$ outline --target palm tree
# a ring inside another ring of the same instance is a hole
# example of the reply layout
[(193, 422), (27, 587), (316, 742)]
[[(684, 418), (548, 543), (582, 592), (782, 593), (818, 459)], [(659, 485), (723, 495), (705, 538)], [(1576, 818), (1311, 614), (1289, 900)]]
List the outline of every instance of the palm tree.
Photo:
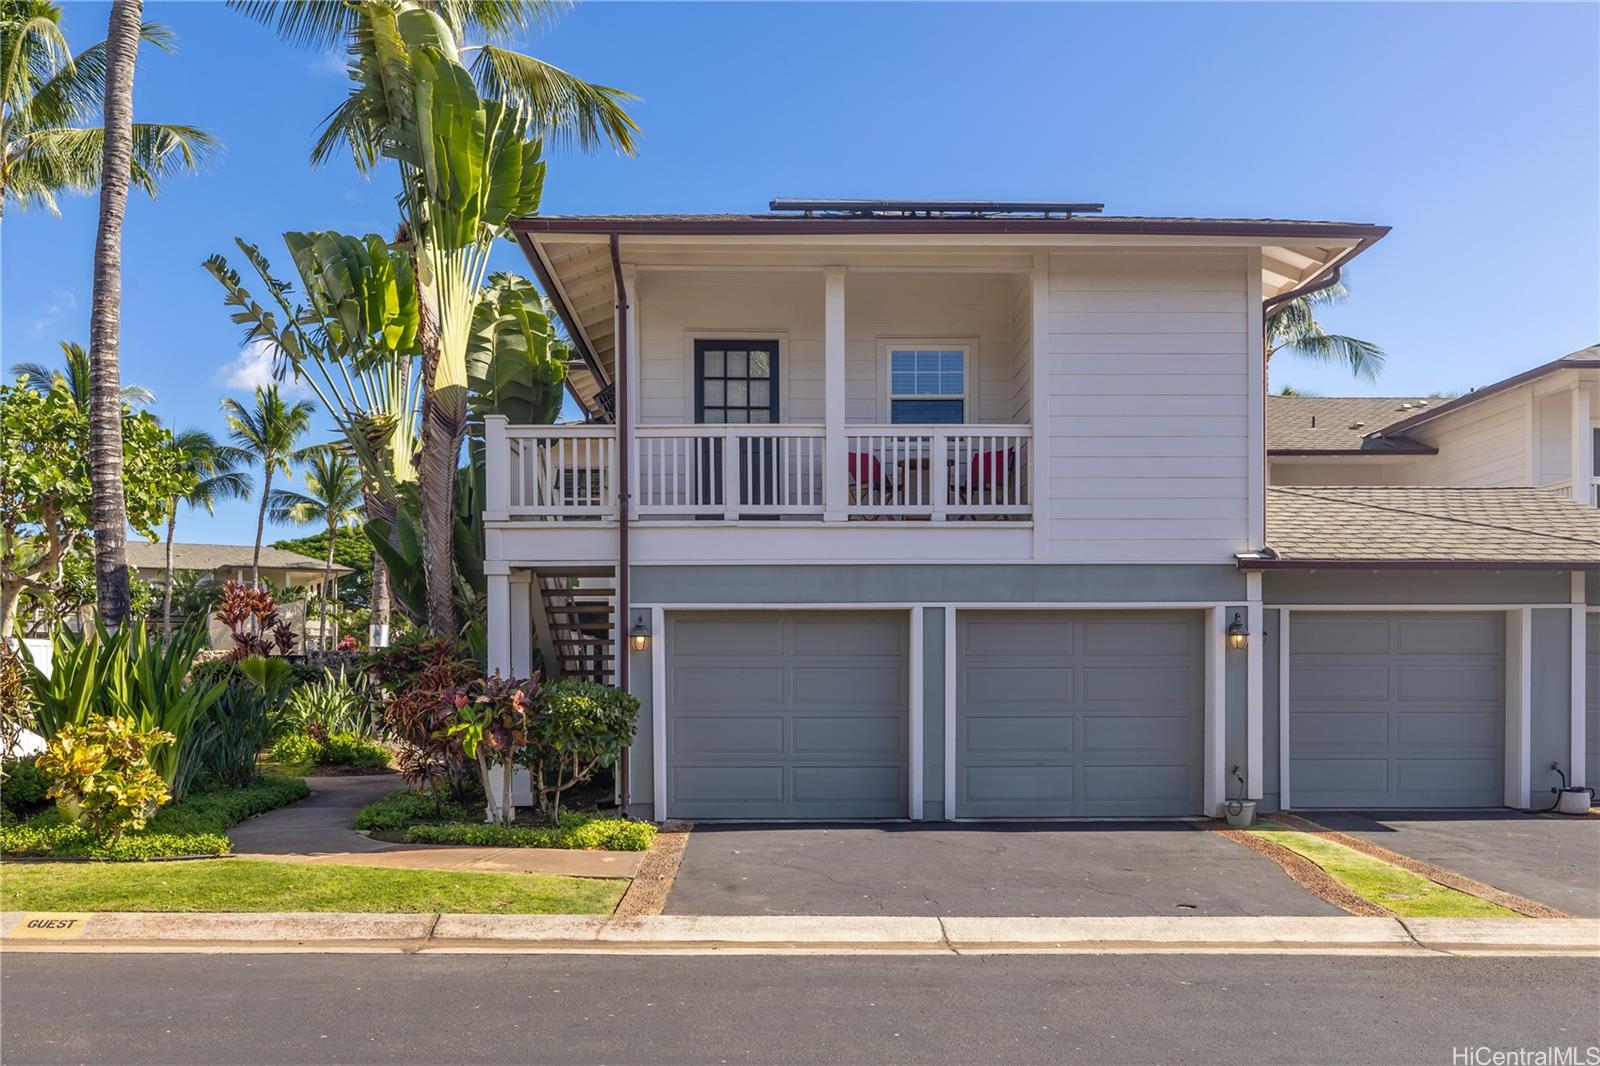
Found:
[(229, 429), (229, 436), (248, 456), (247, 463), (261, 466), (263, 473), (262, 496), (252, 558), (252, 584), (259, 585), (259, 561), (265, 522), (272, 494), (272, 482), (276, 472), (292, 477), (291, 462), (297, 454), (297, 441), (308, 430), (312, 405), (304, 400), (288, 405), (282, 398), (278, 385), (256, 387), (254, 409), (247, 408), (235, 398), (229, 397), (221, 404)]
[[(91, 192), (100, 186), (105, 130), (92, 124), (100, 118), (109, 58), (106, 41), (72, 56), (60, 28), (61, 6), (48, 0), (0, 0), (0, 214), (11, 201), (22, 207), (38, 204), (57, 214), (56, 194), (64, 191)], [(133, 123), (128, 173), (132, 182), (154, 197), (161, 180), (178, 172), (193, 172), (216, 149), (216, 141), (202, 130), (186, 125)], [(137, 28), (138, 39), (171, 53), (176, 37), (160, 23), (146, 23)]]
[(1327, 333), (1315, 319), (1315, 310), (1348, 302), (1349, 289), (1340, 281), (1323, 290), (1292, 300), (1273, 311), (1266, 323), (1266, 358), (1269, 364), (1274, 354), (1281, 350), (1315, 361), (1345, 365), (1355, 377), (1370, 381), (1376, 380), (1384, 365), (1386, 354), (1377, 344), (1349, 336)]
[(113, 0), (105, 49), (104, 118), (98, 230), (95, 250), (90, 328), (90, 431), (91, 513), (94, 532), (97, 608), (101, 621), (115, 630), (129, 614), (131, 594), (125, 548), (127, 513), (123, 482), (122, 404), (119, 365), (121, 274), (121, 239), (132, 165), (132, 89), (142, 26), (142, 0)]
[(296, 457), (306, 464), (304, 475), (307, 493), (300, 493), (281, 489), (272, 491), (269, 503), (272, 520), (303, 525), (319, 522), (325, 523), (328, 539), (318, 628), (325, 651), (331, 646), (327, 629), (327, 607), (334, 590), (333, 575), (334, 553), (338, 530), (360, 521), (363, 496), (359, 466), (344, 448), (337, 445), (324, 445), (306, 450)]
[[(14, 369), (14, 376), (22, 387), (47, 394), (57, 381), (62, 382), (80, 410), (88, 412), (90, 404), (90, 362), (88, 352), (77, 342), (60, 341), (64, 359), (64, 369), (50, 368), (41, 363), (31, 362), (17, 364)], [(122, 387), (122, 401), (133, 408), (153, 405), (157, 399), (149, 389), (135, 385)]]
[(238, 468), (250, 461), (249, 455), (242, 449), (220, 443), (210, 434), (200, 429), (189, 429), (174, 434), (172, 447), (179, 455), (187, 473), (195, 479), (195, 488), (183, 497), (174, 497), (169, 501), (166, 532), (165, 577), (162, 612), (163, 632), (170, 635), (174, 585), (174, 544), (176, 519), (180, 502), (195, 507), (204, 507), (208, 514), (214, 514), (214, 504), (219, 500), (248, 498), (252, 484), (250, 476)]
[[(623, 106), (635, 96), (621, 90), (586, 82), (561, 69), (529, 55), (501, 46), (524, 33), (550, 25), (568, 5), (560, 0), (402, 0), (396, 7), (429, 9), (446, 24), (461, 55), (473, 55), (470, 71), (482, 97), (516, 106), (532, 116), (535, 135), (556, 147), (592, 151), (606, 143), (621, 154), (634, 155), (638, 128)], [(353, 67), (364, 51), (365, 16), (361, 5), (323, 0), (230, 0), (230, 5), (259, 22), (273, 26), (281, 39), (321, 51), (343, 47), (351, 53)], [(358, 169), (367, 172), (380, 160), (378, 140), (354, 98), (342, 102), (325, 120), (310, 157), (315, 165), (327, 161), (342, 143), (348, 146)], [(484, 43), (467, 44), (468, 34), (481, 35)]]

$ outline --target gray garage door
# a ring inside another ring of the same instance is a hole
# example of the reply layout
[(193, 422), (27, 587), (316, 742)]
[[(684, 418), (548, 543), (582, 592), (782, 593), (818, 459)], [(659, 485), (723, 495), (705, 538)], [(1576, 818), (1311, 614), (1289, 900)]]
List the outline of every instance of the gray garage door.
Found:
[(1503, 805), (1504, 687), (1504, 616), (1500, 613), (1295, 613), (1291, 615), (1290, 731), (1290, 790), (1293, 807), (1477, 807)]
[(770, 612), (669, 614), (667, 658), (668, 816), (693, 819), (903, 818), (907, 815), (908, 632), (905, 615), (844, 612)]
[(1586, 784), (1600, 790), (1600, 615), (1589, 613), (1587, 623), (1586, 645), (1587, 651), (1586, 710)]
[(957, 817), (1189, 816), (1200, 812), (1204, 691), (1201, 617), (1198, 612), (962, 612), (958, 620)]

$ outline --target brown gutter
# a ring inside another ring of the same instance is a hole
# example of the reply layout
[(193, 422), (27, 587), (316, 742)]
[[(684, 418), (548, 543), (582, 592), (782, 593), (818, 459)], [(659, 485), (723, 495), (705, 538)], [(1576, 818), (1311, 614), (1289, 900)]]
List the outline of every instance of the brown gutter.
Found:
[[(515, 236), (536, 276), (539, 286), (566, 327), (567, 333), (580, 358), (590, 370), (602, 388), (610, 384), (599, 362), (585, 342), (580, 322), (563, 300), (543, 259), (526, 233), (518, 230)], [(568, 391), (581, 408), (586, 406), (574, 387), (567, 385)]]
[(1294, 300), (1332, 287), (1340, 281), (1343, 266), (1355, 258), (1388, 232), (1388, 227), (1366, 227), (1375, 230), (1382, 230), (1372, 235), (1363, 237), (1358, 243), (1325, 267), (1309, 281), (1296, 288), (1277, 295), (1264, 302), (1264, 315), (1269, 316), (1279, 307)]
[[(613, 270), (617, 313), (614, 398), (617, 433), (618, 507), (618, 554), (617, 617), (622, 636), (617, 649), (619, 686), (625, 692), (630, 691), (631, 642), (628, 636), (630, 628), (630, 594), (629, 513), (631, 497), (629, 490), (629, 461), (632, 425), (629, 415), (628, 374), (628, 318), (629, 308), (621, 264), (619, 235), (613, 231), (608, 239)], [(619, 762), (621, 812), (626, 818), (631, 803), (630, 746), (621, 750)], [(665, 819), (665, 811), (653, 812), (659, 821)], [(653, 698), (664, 699), (664, 694), (657, 693)]]
[(1287, 558), (1280, 557), (1275, 559), (1237, 559), (1237, 569), (1245, 571), (1298, 570), (1362, 570), (1385, 571), (1403, 570), (1472, 571), (1549, 571), (1600, 570), (1600, 559), (1555, 560), (1547, 561), (1513, 560), (1405, 559), (1362, 560), (1341, 559)]
[(1271, 457), (1368, 457), (1437, 455), (1440, 451), (1436, 446), (1416, 445), (1383, 449), (1341, 449), (1269, 448), (1267, 454)]
[(514, 220), (510, 226), (521, 235), (538, 233), (660, 235), (933, 234), (1082, 234), (1321, 238), (1354, 239), (1360, 241), (1344, 259), (1349, 259), (1388, 233), (1390, 227), (1361, 223), (1257, 221), (1253, 220), (1082, 218), (843, 218), (753, 215), (716, 217), (658, 216), (537, 217)]

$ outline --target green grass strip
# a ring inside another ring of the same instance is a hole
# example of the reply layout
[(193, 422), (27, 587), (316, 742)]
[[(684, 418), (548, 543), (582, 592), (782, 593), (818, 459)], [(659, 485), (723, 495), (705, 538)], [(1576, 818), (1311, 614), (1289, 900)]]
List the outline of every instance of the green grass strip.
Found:
[(1445, 917), (1449, 918), (1524, 917), (1516, 912), (1478, 897), (1441, 885), (1412, 872), (1316, 834), (1297, 831), (1268, 820), (1252, 831), (1309, 859), (1353, 892), (1401, 917)]
[(60, 863), (8, 864), (0, 881), (0, 905), (6, 910), (56, 911), (223, 912), (322, 911), (388, 913), (610, 914), (627, 886), (623, 881), (526, 874), (452, 872), (299, 864), (225, 859), (139, 865), (64, 864)]

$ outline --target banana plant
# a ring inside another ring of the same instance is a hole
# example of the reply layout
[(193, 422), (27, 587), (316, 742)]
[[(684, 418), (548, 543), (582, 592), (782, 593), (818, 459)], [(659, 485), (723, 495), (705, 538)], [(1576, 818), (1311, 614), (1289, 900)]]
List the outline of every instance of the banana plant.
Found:
[(469, 378), (467, 358), (493, 243), (508, 232), (509, 221), (537, 212), (546, 169), (528, 112), (481, 96), (461, 59), (451, 27), (432, 10), (362, 2), (355, 45), (354, 88), (346, 105), (352, 117), (400, 168), (402, 211), (426, 311), (422, 335), (424, 384), (419, 506), (429, 627), (438, 636), (457, 632), (452, 555), (456, 469), (467, 426)]

